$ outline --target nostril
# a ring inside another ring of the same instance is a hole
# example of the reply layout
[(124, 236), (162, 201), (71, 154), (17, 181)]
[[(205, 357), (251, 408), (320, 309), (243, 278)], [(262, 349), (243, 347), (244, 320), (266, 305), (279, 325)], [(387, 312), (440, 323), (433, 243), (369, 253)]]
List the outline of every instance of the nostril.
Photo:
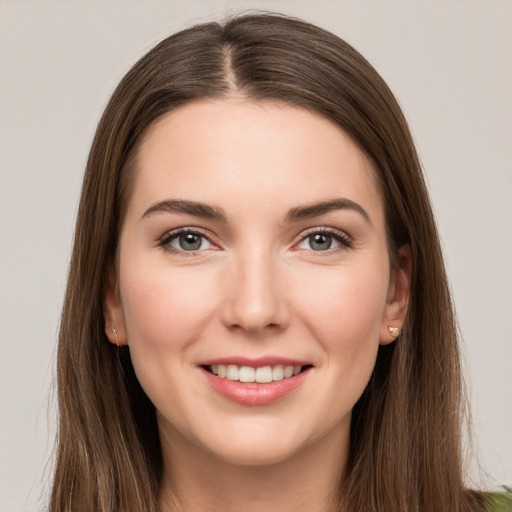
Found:
[(276, 331), (283, 328), (288, 322), (288, 309), (283, 295), (284, 291), (272, 277), (272, 270), (260, 268), (268, 264), (262, 264), (260, 253), (258, 261), (253, 255), (243, 261), (244, 268), (233, 276), (233, 281), (227, 280), (224, 284), (226, 293), (224, 302), (221, 309), (224, 324), (231, 330), (241, 330), (253, 333), (260, 331)]

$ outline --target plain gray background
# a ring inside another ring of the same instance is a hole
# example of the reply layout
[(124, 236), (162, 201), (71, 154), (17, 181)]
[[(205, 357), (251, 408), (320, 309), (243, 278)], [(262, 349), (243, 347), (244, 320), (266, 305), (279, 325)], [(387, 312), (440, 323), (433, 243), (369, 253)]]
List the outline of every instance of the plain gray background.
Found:
[(160, 1), (52, 1), (0, 0), (0, 473), (0, 511), (11, 512), (37, 510), (55, 430), (55, 410), (50, 404), (56, 337), (81, 179), (94, 128), (114, 86), (134, 62), (164, 36), (191, 24), (246, 9), (267, 9), (302, 17), (338, 34), (356, 47), (375, 65), (399, 98), (411, 125), (423, 162), (441, 232), (461, 328), (474, 417), (475, 450), (485, 471), (479, 471), (473, 459), (470, 475), (478, 485), (512, 484), (512, 1), (500, 0), (392, 0)]

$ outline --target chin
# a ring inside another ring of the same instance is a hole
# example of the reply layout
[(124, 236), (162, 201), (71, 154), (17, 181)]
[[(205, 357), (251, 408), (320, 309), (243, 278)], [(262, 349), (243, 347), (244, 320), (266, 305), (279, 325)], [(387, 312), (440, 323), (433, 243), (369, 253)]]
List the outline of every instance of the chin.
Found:
[[(262, 421), (261, 423), (253, 424), (251, 429), (244, 421), (245, 425), (238, 424), (235, 428), (226, 428), (208, 433), (213, 435), (203, 437), (199, 442), (200, 447), (227, 463), (243, 466), (261, 466), (278, 464), (291, 459), (298, 455), (314, 442), (306, 432), (293, 427), (287, 422), (270, 422)], [(254, 422), (254, 418), (248, 421)]]
[(292, 449), (283, 449), (283, 447), (276, 447), (246, 440), (243, 445), (238, 444), (232, 444), (224, 449), (213, 452), (218, 458), (229, 464), (241, 466), (268, 466), (278, 464), (292, 458), (296, 451)]

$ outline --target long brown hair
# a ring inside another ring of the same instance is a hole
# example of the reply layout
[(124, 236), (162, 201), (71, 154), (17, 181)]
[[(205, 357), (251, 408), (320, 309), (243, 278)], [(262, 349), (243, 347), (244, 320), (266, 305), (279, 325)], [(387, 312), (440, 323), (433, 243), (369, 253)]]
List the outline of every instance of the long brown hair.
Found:
[(51, 512), (89, 510), (106, 512), (157, 511), (162, 461), (154, 408), (135, 378), (128, 347), (117, 348), (107, 341), (101, 302), (108, 268), (114, 264), (119, 231), (137, 162), (137, 145), (148, 126), (163, 114), (196, 99), (239, 95), (250, 100), (280, 100), (314, 111), (337, 123), (375, 164), (385, 205), (389, 245), (392, 255), (405, 243), (410, 244), (413, 262), (410, 306), (405, 324), (397, 342), (380, 348), (375, 369), (365, 392), (353, 410), (349, 462), (340, 491), (340, 510), (404, 512), (476, 511), (481, 509), (479, 496), (464, 489), (460, 447), (463, 398), (456, 326), (436, 227), (415, 146), (398, 102), (377, 72), (356, 50), (335, 35), (300, 20), (273, 14), (258, 14), (235, 17), (223, 23), (208, 23), (190, 28), (165, 39), (134, 65), (115, 90), (98, 125), (86, 168), (61, 324), (58, 353), (58, 395), (60, 416), (56, 465), (50, 508)]

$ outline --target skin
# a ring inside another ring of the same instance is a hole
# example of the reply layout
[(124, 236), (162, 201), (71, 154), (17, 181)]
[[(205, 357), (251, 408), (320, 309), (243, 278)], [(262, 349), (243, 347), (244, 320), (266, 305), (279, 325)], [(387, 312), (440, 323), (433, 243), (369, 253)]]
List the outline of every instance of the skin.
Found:
[[(149, 128), (141, 143), (133, 189), (121, 231), (116, 271), (112, 271), (105, 295), (105, 330), (111, 342), (118, 343), (111, 329), (115, 328), (120, 344), (128, 344), (138, 380), (156, 407), (164, 460), (162, 510), (243, 511), (328, 511), (347, 456), (351, 412), (371, 376), (379, 345), (395, 341), (387, 327), (402, 327), (409, 297), (410, 255), (407, 246), (400, 249), (395, 268), (390, 268), (386, 237), (383, 203), (371, 164), (340, 128), (319, 116), (298, 107), (272, 102), (256, 103), (234, 98), (193, 102), (162, 117)], [(300, 386), (276, 402), (257, 406), (243, 405), (225, 398), (210, 386), (199, 364), (205, 360), (231, 356), (260, 357), (269, 355), (299, 359), (313, 365)], [(225, 220), (211, 219), (167, 209), (144, 213), (169, 198), (199, 202), (223, 209)], [(290, 210), (339, 198), (348, 199), (365, 211), (368, 218), (354, 207), (336, 209), (311, 217), (288, 220)], [(169, 232), (186, 227), (198, 228), (205, 237), (201, 249), (187, 252)], [(313, 250), (310, 235), (325, 227), (348, 240), (349, 247), (333, 238), (328, 250)]]

